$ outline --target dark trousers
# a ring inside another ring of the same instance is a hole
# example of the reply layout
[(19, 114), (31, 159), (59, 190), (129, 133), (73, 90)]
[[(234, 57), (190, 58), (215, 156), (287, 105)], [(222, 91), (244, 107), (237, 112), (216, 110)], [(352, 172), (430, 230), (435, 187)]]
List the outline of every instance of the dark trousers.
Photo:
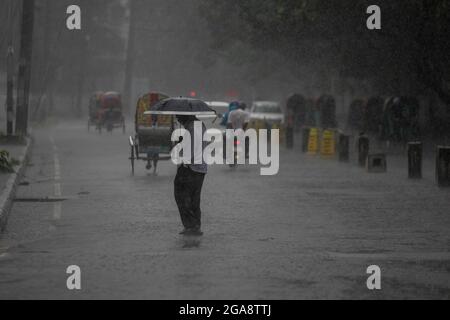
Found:
[(201, 208), (200, 210), (201, 192), (205, 175), (206, 174), (195, 172), (188, 168), (181, 166), (178, 169), (174, 182), (174, 190), (175, 198), (180, 214), (181, 219), (183, 224), (186, 229), (195, 228), (201, 228)]

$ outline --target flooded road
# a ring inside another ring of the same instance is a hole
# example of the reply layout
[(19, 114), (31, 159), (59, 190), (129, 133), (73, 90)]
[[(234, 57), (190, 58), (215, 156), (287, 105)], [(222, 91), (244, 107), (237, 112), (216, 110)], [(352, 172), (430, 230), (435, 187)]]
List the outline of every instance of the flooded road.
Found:
[[(128, 135), (116, 130), (111, 134), (88, 133), (84, 123), (63, 123), (51, 129), (34, 129), (35, 144), (23, 184), (20, 188), (5, 232), (0, 239), (0, 298), (87, 299), (91, 298), (158, 299), (269, 299), (350, 298), (355, 299), (450, 298), (450, 234), (450, 191), (436, 188), (431, 160), (425, 165), (425, 178), (420, 181), (407, 181), (404, 158), (390, 158), (388, 174), (369, 174), (355, 164), (341, 164), (336, 161), (309, 157), (301, 153), (299, 148), (293, 151), (281, 150), (280, 171), (277, 176), (259, 176), (259, 166), (242, 166), (234, 170), (224, 166), (211, 167), (205, 181), (202, 203), (204, 237), (184, 237), (177, 234), (182, 228), (173, 194), (173, 180), (177, 169), (169, 162), (160, 163), (157, 177), (145, 171), (145, 163), (137, 163), (136, 173), (132, 177), (129, 159)], [(367, 268), (371, 265), (379, 265), (382, 273), (382, 291), (367, 290)], [(80, 266), (82, 291), (68, 291), (66, 268), (72, 265)]]

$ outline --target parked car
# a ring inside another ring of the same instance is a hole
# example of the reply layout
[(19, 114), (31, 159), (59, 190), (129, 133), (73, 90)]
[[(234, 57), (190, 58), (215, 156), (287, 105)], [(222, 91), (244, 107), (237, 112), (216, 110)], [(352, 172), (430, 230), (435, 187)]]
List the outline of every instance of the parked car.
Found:
[(251, 121), (256, 122), (264, 122), (270, 126), (283, 124), (285, 117), (280, 104), (281, 103), (269, 101), (258, 101), (253, 103), (250, 111), (251, 115)]

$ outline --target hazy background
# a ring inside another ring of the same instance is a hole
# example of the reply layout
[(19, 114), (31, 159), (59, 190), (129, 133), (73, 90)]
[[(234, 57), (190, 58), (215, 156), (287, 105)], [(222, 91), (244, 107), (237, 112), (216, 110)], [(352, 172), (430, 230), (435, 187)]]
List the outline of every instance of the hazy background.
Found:
[[(30, 114), (35, 121), (49, 117), (86, 117), (88, 100), (91, 93), (97, 90), (123, 92), (127, 110), (133, 110), (138, 97), (149, 91), (161, 91), (171, 95), (188, 95), (194, 91), (199, 98), (207, 100), (240, 100), (266, 99), (283, 101), (294, 92), (314, 98), (326, 93), (335, 95), (338, 106), (338, 114), (344, 117), (352, 100), (374, 96), (409, 95), (418, 97), (423, 105), (421, 121), (441, 130), (450, 122), (450, 112), (449, 3), (444, 0), (376, 1), (382, 10), (382, 31), (371, 31), (366, 28), (366, 9), (374, 1), (285, 0), (40, 0), (36, 0), (32, 77), (32, 96)], [(5, 103), (7, 38), (12, 34), (16, 60), (19, 53), (21, 0), (0, 0), (0, 102)], [(66, 7), (76, 3), (82, 8), (82, 31), (70, 31), (66, 29)], [(127, 65), (131, 81), (125, 81)], [(126, 93), (126, 83), (131, 83), (130, 94)], [(2, 107), (2, 129), (4, 116)]]

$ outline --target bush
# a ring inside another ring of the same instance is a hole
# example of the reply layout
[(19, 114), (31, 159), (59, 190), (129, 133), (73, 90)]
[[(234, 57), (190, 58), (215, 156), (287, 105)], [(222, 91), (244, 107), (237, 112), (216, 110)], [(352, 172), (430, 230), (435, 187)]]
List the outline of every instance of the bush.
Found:
[(16, 160), (12, 159), (10, 159), (10, 155), (8, 151), (4, 150), (1, 150), (0, 153), (0, 172), (5, 173), (10, 173), (14, 172), (13, 165), (14, 165), (18, 162)]

